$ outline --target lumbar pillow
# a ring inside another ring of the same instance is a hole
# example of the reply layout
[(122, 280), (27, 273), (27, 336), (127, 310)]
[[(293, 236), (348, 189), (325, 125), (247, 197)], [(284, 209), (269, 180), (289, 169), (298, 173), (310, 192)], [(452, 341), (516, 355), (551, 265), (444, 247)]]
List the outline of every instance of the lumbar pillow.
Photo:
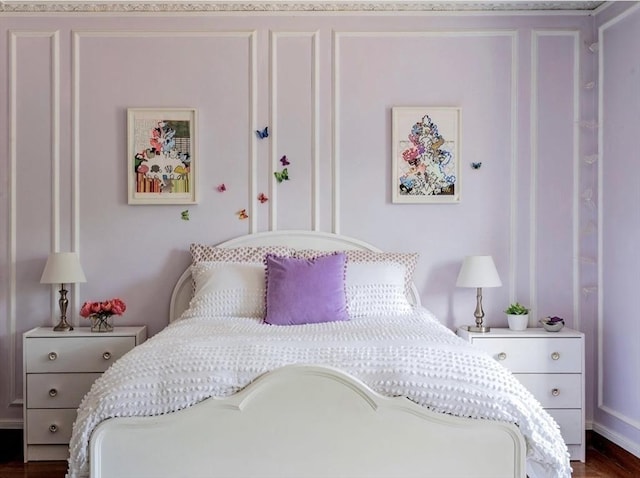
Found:
[(266, 288), (266, 311), (265, 322), (274, 325), (294, 325), (349, 320), (345, 287), (346, 255), (342, 253), (335, 253), (310, 259), (293, 258), (267, 254), (265, 258), (267, 283)]

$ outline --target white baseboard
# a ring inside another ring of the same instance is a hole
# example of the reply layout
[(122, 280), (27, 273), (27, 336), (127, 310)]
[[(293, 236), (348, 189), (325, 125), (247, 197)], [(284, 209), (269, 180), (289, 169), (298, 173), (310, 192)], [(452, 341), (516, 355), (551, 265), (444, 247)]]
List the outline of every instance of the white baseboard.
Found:
[(23, 427), (23, 420), (11, 419), (0, 419), (0, 429), (22, 429)]
[(619, 446), (625, 450), (639, 458), (640, 458), (640, 443), (636, 443), (621, 435), (598, 423), (594, 422), (592, 425), (593, 427), (593, 431)]

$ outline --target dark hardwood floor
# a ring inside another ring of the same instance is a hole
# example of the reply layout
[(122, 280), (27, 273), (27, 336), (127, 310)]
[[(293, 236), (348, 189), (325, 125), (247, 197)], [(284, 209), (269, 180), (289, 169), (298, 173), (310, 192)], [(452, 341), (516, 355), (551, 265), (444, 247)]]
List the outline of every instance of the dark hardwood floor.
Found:
[[(572, 478), (640, 478), (640, 459), (631, 454), (597, 434), (592, 432), (587, 432), (587, 456), (586, 463), (572, 462), (573, 472)], [(45, 462), (31, 462), (26, 464), (22, 463), (22, 430), (0, 430), (0, 441), (3, 445), (0, 449), (0, 478), (64, 478), (67, 469), (65, 461)]]

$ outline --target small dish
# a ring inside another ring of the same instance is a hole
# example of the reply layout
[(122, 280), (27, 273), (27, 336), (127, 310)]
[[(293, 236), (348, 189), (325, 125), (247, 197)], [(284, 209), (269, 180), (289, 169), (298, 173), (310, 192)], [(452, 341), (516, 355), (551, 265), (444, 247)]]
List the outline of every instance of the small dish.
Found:
[(540, 320), (540, 322), (547, 331), (552, 332), (557, 332), (561, 330), (564, 326), (564, 320), (559, 317), (547, 317)]

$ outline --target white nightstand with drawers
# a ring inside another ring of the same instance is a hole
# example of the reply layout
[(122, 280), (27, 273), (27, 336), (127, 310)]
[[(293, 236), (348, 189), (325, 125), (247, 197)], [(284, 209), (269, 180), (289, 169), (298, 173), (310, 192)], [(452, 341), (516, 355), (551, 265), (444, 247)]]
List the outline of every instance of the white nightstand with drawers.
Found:
[(537, 399), (560, 426), (562, 435), (569, 449), (572, 460), (585, 461), (585, 424), (584, 335), (580, 332), (565, 327), (560, 332), (548, 332), (542, 328), (529, 328), (524, 331), (515, 331), (505, 328), (493, 328), (487, 333), (471, 333), (465, 327), (458, 329), (457, 334), (487, 352), (515, 375), (520, 381)]
[(147, 326), (121, 327), (116, 326), (111, 333), (92, 333), (88, 327), (77, 328), (69, 332), (54, 332), (51, 327), (38, 327), (23, 334), (24, 461), (43, 460), (66, 460), (69, 455), (68, 446), (77, 409), (82, 399), (96, 379), (117, 359), (147, 339)]

